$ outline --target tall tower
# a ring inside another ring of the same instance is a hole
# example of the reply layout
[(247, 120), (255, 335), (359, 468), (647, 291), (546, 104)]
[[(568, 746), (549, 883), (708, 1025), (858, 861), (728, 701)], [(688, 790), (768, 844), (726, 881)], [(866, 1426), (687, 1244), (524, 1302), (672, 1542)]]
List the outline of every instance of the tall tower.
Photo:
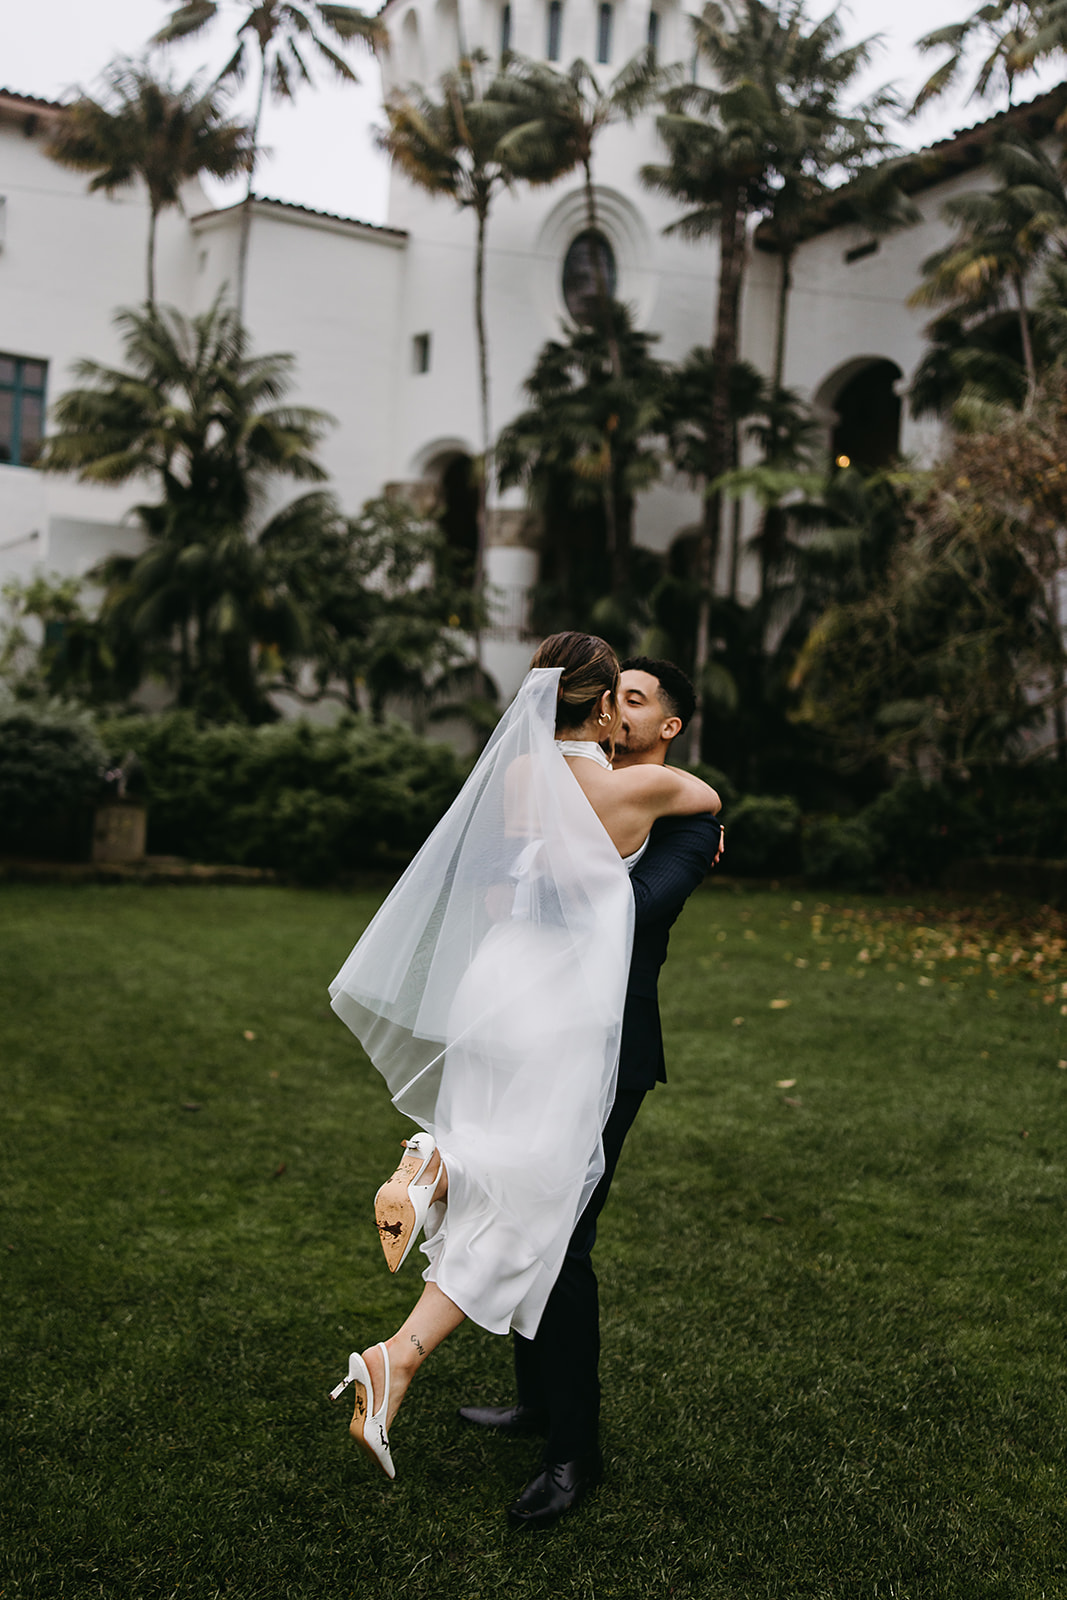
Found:
[[(589, 238), (581, 174), (571, 174), (545, 189), (522, 186), (495, 201), (487, 233), (486, 310), (489, 349), (491, 427), (494, 434), (524, 407), (523, 384), (541, 347), (577, 315), (594, 248), (603, 254), (619, 298), (630, 306), (638, 326), (658, 336), (657, 354), (671, 359), (710, 339), (717, 277), (715, 248), (663, 237), (678, 208), (643, 188), (638, 175), (641, 164), (661, 157), (651, 111), (634, 124), (605, 129), (593, 152), (599, 239)], [(456, 539), (463, 537), (462, 463), (480, 451), (480, 431), (473, 309), (475, 223), (445, 198), (433, 198), (396, 172), (392, 179), (389, 223), (406, 231), (393, 473), (400, 483), (436, 486)], [(690, 16), (678, 0), (388, 0), (383, 13), (393, 47), (383, 66), (386, 91), (417, 83), (432, 91), (461, 54), (481, 50), (493, 62), (507, 49), (566, 67), (577, 58), (585, 59), (605, 85), (651, 40), (662, 62), (682, 60), (692, 50)], [(536, 537), (520, 494), (511, 492), (490, 506), (487, 576), (496, 589), (496, 612), (486, 659), (506, 690), (530, 654), (524, 626), (526, 596), (539, 575)], [(686, 483), (663, 483), (643, 497), (637, 516), (637, 541), (660, 551), (699, 516), (698, 502)]]

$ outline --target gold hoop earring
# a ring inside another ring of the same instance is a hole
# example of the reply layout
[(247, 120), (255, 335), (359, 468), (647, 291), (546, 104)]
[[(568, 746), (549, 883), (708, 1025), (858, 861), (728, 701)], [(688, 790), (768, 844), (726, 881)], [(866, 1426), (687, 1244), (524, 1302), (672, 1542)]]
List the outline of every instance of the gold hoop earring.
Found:
[(597, 720), (599, 726), (605, 726), (609, 724), (612, 719), (610, 714), (606, 712), (602, 712)]

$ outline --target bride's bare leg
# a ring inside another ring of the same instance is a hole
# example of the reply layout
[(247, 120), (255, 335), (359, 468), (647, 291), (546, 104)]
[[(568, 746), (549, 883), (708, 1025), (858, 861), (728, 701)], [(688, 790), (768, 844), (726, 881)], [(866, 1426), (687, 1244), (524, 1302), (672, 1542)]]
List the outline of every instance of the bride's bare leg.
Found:
[[(390, 1363), (390, 1392), (385, 1429), (391, 1425), (415, 1373), (426, 1358), (464, 1319), (464, 1313), (433, 1282), (425, 1285), (419, 1299), (406, 1320), (393, 1336), (385, 1341)], [(380, 1403), (384, 1392), (385, 1366), (379, 1346), (376, 1344), (362, 1353), (369, 1372), (374, 1390), (371, 1411)], [(363, 1419), (357, 1412), (350, 1430), (358, 1435), (362, 1431)]]

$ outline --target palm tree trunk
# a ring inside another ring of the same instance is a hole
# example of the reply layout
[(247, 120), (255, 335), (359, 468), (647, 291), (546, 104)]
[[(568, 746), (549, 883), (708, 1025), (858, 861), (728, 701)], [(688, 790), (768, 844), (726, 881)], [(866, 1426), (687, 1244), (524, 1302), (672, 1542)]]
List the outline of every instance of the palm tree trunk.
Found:
[(787, 332), (789, 299), (792, 287), (792, 264), (794, 251), (790, 246), (782, 250), (778, 297), (775, 354), (773, 373), (773, 388), (776, 395), (783, 385)]
[(150, 216), (148, 233), (146, 267), (147, 306), (154, 310), (156, 301), (155, 258), (157, 225), (159, 209), (154, 203), (150, 209)]
[(736, 604), (738, 596), (743, 507), (740, 498), (735, 498), (732, 503), (729, 578), (728, 594), (731, 601)]
[[(720, 229), (720, 265), (715, 334), (712, 348), (713, 378), (709, 412), (706, 482), (713, 482), (732, 464), (734, 436), (730, 405), (731, 373), (737, 359), (741, 283), (744, 263), (745, 214), (740, 183), (732, 183), (723, 195)], [(702, 680), (710, 658), (710, 622), (721, 542), (722, 496), (706, 493), (702, 520), (698, 574), (700, 598), (694, 656), (694, 679), (697, 691), (697, 708), (690, 726), (690, 761), (699, 761), (703, 735)]]
[[(603, 497), (606, 542), (612, 575), (612, 591), (616, 596), (625, 591), (628, 583), (628, 552), (621, 541), (616, 502), (614, 456), (610, 434), (605, 434), (605, 446), (608, 456), (608, 469)], [(621, 354), (611, 307), (611, 298), (601, 255), (593, 241), (592, 252), (600, 323), (607, 345), (612, 374), (616, 382), (620, 382), (623, 375)], [(599, 223), (590, 161), (587, 157), (583, 162), (587, 231), (599, 234)]]
[(267, 76), (266, 46), (262, 44), (260, 55), (260, 73), (255, 113), (252, 128), (252, 154), (245, 199), (243, 204), (240, 227), (237, 272), (237, 286), (236, 307), (239, 320), (243, 323), (246, 297), (246, 283), (251, 229), (255, 174), (259, 153), (259, 135), (265, 99)]
[(1016, 275), (1014, 280), (1017, 297), (1021, 341), (1028, 388), (1027, 400), (1031, 400), (1037, 386), (1037, 376), (1032, 344), (1029, 313), (1025, 295), (1025, 289), (1022, 273)]
[[(487, 196), (476, 208), (477, 228), (475, 274), (475, 303), (474, 307), (479, 369), (479, 387), (483, 459), (479, 478), (476, 520), (476, 554), (473, 587), (476, 601), (480, 598), (484, 584), (487, 542), (487, 509), (491, 471), (491, 437), (488, 353), (484, 302), (486, 241), (488, 202)], [(481, 667), (481, 625), (475, 622), (476, 659)]]

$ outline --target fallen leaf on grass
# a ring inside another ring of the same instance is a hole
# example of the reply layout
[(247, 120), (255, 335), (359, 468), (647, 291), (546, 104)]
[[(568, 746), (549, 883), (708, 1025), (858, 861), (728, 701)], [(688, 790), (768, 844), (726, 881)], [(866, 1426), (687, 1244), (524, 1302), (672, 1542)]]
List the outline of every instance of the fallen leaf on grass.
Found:
[(255, 1032), (251, 1030), (244, 1030), (243, 1037), (245, 1040), (250, 1042), (255, 1040), (256, 1036)]
[(784, 1104), (792, 1108), (798, 1108), (802, 1105), (802, 1101), (798, 1098), (793, 1098), (785, 1095), (784, 1100)]
[(792, 1078), (791, 1079), (777, 1080), (774, 1087), (781, 1089), (786, 1089), (795, 1087), (797, 1080)]
[(273, 1174), (273, 1178), (276, 1179), (284, 1175), (287, 1169), (287, 1164), (283, 1161), (278, 1165)]
[(761, 1221), (785, 1224), (785, 1219), (777, 1214), (766, 1213), (761, 1216)]
[[(770, 1009), (780, 1010), (788, 1007), (792, 1003), (787, 999), (780, 999), (773, 999), (770, 1003)], [(1065, 1011), (1067, 1011), (1067, 1007), (1064, 1007)]]
[(743, 1025), (745, 1019), (741, 1015), (732, 1019), (732, 1026), (737, 1027)]
[(187, 1102), (183, 1102), (182, 1108), (187, 1112), (198, 1112), (201, 1108), (201, 1103), (189, 1101)]

